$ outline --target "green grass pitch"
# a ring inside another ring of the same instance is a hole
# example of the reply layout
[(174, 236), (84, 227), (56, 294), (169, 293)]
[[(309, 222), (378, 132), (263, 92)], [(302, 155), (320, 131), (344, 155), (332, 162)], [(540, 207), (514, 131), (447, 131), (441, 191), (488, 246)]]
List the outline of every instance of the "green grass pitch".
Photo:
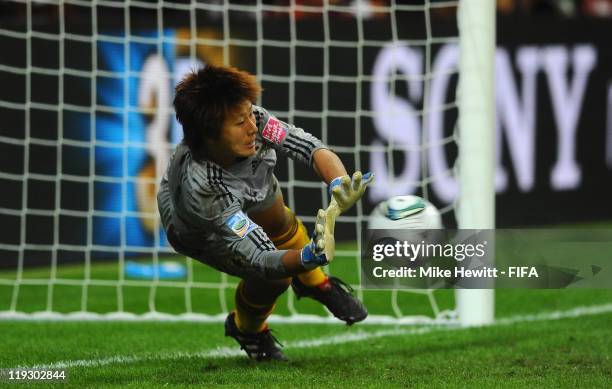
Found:
[[(467, 329), (405, 326), (321, 324), (273, 324), (276, 335), (285, 345), (289, 363), (258, 363), (248, 360), (232, 339), (224, 337), (222, 323), (71, 321), (0, 321), (0, 368), (42, 366), (66, 369), (69, 381), (57, 385), (74, 387), (107, 386), (155, 387), (160, 386), (299, 387), (482, 387), (609, 387), (612, 383), (612, 290), (496, 290), (496, 316), (500, 323), (488, 327)], [(33, 312), (50, 308), (61, 313), (81, 310), (85, 295), (88, 311), (103, 313), (116, 311), (121, 307), (126, 311), (147, 312), (151, 301), (159, 312), (180, 313), (185, 311), (185, 295), (190, 294), (192, 311), (209, 314), (221, 313), (223, 300), (232, 307), (232, 288), (219, 289), (175, 287), (162, 283), (154, 290), (145, 282), (128, 279), (119, 288), (112, 281), (122, 278), (116, 261), (95, 264), (88, 270), (81, 264), (59, 266), (55, 274), (59, 282), (51, 289), (35, 280), (48, 279), (52, 272), (51, 266), (25, 269), (17, 303), (18, 311)], [(405, 314), (432, 315), (431, 305), (425, 295), (400, 293), (399, 303)], [(392, 313), (390, 291), (366, 291), (363, 298), (372, 314)], [(14, 290), (11, 283), (16, 276), (14, 270), (0, 272), (0, 311), (9, 310)], [(354, 258), (338, 258), (331, 266), (331, 272), (352, 283), (358, 282)], [(201, 286), (221, 280), (218, 274), (194, 262), (194, 282)], [(295, 301), (295, 308), (301, 313), (325, 314), (314, 301)], [(435, 295), (441, 309), (452, 307), (452, 291), (437, 291)], [(277, 314), (285, 315), (289, 312), (285, 296), (278, 304)], [(91, 282), (85, 289), (80, 282), (89, 271)], [(589, 315), (576, 307), (597, 307)], [(339, 249), (355, 249), (349, 245)]]

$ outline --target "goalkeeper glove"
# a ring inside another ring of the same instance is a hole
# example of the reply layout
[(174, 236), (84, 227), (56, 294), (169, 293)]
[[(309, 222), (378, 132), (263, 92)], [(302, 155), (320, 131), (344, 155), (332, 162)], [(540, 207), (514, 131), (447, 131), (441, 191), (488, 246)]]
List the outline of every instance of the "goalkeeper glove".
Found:
[(325, 241), (324, 237), (325, 227), (325, 220), (326, 216), (324, 211), (320, 209), (317, 214), (317, 216), (314, 231), (311, 240), (301, 251), (300, 256), (303, 267), (307, 269), (311, 269), (328, 264), (328, 260), (325, 253)]
[(343, 213), (356, 203), (362, 196), (368, 184), (372, 182), (374, 178), (373, 174), (369, 172), (363, 175), (360, 171), (356, 171), (351, 178), (347, 175), (336, 178), (329, 183), (329, 193), (336, 202), (341, 213)]

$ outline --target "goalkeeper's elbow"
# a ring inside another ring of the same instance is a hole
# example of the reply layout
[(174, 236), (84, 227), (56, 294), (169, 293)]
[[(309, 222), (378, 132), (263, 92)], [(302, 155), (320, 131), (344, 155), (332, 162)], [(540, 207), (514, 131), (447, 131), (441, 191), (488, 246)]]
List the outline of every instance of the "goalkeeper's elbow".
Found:
[(292, 276), (294, 273), (289, 270), (285, 265), (285, 261), (284, 259), (287, 253), (296, 250), (277, 250), (273, 251), (266, 251), (257, 253), (249, 259), (251, 264), (264, 278), (273, 279), (284, 278)]

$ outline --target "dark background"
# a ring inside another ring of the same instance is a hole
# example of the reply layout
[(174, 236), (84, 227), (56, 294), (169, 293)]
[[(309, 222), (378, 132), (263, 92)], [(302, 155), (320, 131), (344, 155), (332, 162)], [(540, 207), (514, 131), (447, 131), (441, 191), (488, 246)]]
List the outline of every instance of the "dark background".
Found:
[[(69, 109), (70, 105), (91, 105), (92, 54), (96, 49), (91, 42), (65, 38), (64, 66), (84, 72), (82, 76), (46, 74), (38, 69), (60, 69), (59, 42), (34, 37), (31, 41), (31, 80), (29, 116), (31, 131), (27, 140), (24, 131), (27, 112), (9, 105), (26, 103), (26, 75), (0, 70), (0, 131), (0, 243), (10, 248), (20, 244), (42, 245), (40, 250), (31, 250), (25, 258), (49, 257), (56, 228), (60, 245), (87, 245), (86, 223), (64, 210), (87, 210), (89, 194), (95, 187), (70, 178), (90, 176), (89, 155), (81, 149), (57, 140), (60, 133), (66, 138), (79, 136), (71, 123), (78, 115)], [(543, 46), (558, 44), (567, 47), (587, 43), (597, 47), (597, 66), (590, 75), (577, 130), (577, 159), (582, 171), (582, 182), (577, 190), (555, 191), (550, 186), (550, 172), (556, 158), (556, 126), (545, 76), (541, 71), (538, 77), (536, 139), (536, 172), (534, 189), (522, 193), (517, 186), (506, 142), (502, 145), (502, 159), (509, 175), (509, 187), (496, 197), (496, 222), (498, 226), (539, 226), (611, 219), (612, 172), (605, 159), (608, 90), (612, 76), (612, 56), (609, 20), (578, 16), (564, 19), (549, 15), (516, 15), (497, 18), (497, 46), (508, 50), (514, 67), (517, 90), (521, 85), (514, 55), (518, 47), (528, 45)], [(291, 29), (292, 15), (267, 13), (260, 30), (252, 15), (242, 12), (229, 12), (229, 37), (238, 41), (229, 47), (231, 63), (257, 74), (290, 76), (290, 58), (294, 53), (296, 73), (302, 76), (321, 76), (324, 71), (324, 49), (309, 47), (308, 41), (321, 41), (328, 34), (332, 41), (328, 53), (330, 74), (357, 78), (359, 71), (368, 76), (381, 44), (394, 38), (404, 41), (418, 41), (428, 36), (423, 12), (397, 12), (395, 21), (385, 14), (363, 22), (339, 13), (313, 14), (297, 18), (295, 29)], [(347, 118), (319, 116), (322, 109), (349, 111), (356, 105), (357, 81), (328, 84), (327, 106), (323, 107), (323, 85), (319, 82), (294, 83), (297, 115), (282, 116), (289, 108), (289, 83), (263, 79), (262, 106), (320, 137), (323, 124), (328, 126), (327, 143), (333, 146), (354, 146), (356, 128), (360, 133), (361, 144), (369, 144), (379, 137), (370, 118), (369, 80), (361, 80), (361, 115)], [(135, 10), (126, 15), (125, 10), (98, 7), (97, 33), (119, 36), (157, 29), (157, 11)], [(197, 10), (192, 20), (185, 12), (163, 9), (164, 29), (189, 29), (193, 20), (198, 30), (216, 31), (223, 38), (222, 19), (212, 11)], [(0, 38), (0, 65), (26, 69), (27, 40), (2, 34)], [(64, 31), (76, 35), (92, 35), (91, 12), (85, 7), (72, 7), (66, 14)], [(296, 214), (311, 215), (321, 204), (321, 189), (294, 190)], [(437, 15), (430, 35), (437, 38), (457, 36), (455, 17)], [(46, 15), (33, 18), (32, 30), (43, 33), (60, 33), (59, 18)], [(11, 18), (1, 17), (0, 28), (17, 32), (27, 31), (24, 14)], [(61, 78), (64, 84), (64, 128), (58, 129), (57, 110), (48, 107), (59, 104), (57, 89)], [(238, 43), (242, 38), (251, 40), (258, 35), (262, 38), (262, 62), (258, 69), (256, 49)], [(315, 175), (307, 168), (295, 165), (295, 179), (316, 180)], [(1, 266), (14, 266), (17, 250), (3, 250)], [(288, 164), (281, 159), (276, 174), (282, 182), (288, 179)], [(355, 169), (354, 153), (339, 152), (349, 171)], [(337, 240), (356, 239), (357, 231), (339, 228)], [(370, 43), (358, 48), (344, 47), (343, 43), (356, 41), (360, 33)], [(457, 113), (451, 109), (445, 119), (450, 136)], [(292, 48), (276, 47), (275, 42), (287, 42), (292, 35), (299, 39)], [(84, 254), (77, 250), (59, 254), (61, 259), (80, 258)], [(446, 149), (450, 165), (458, 152), (453, 144)], [(396, 95), (407, 95), (405, 83), (396, 82)], [(366, 152), (361, 152), (362, 169), (367, 170), (369, 158)], [(45, 216), (29, 214), (28, 209), (51, 211)], [(375, 204), (364, 200), (364, 213), (369, 213)], [(53, 215), (59, 203), (61, 210), (56, 227)], [(28, 179), (27, 197), (22, 192), (24, 179)], [(433, 44), (430, 53), (434, 56), (441, 45)], [(62, 159), (62, 172), (56, 170), (58, 157)], [(26, 150), (29, 156), (27, 171), (23, 161)], [(396, 164), (401, 165), (400, 153), (394, 154)], [(125, 28), (126, 16), (130, 20), (130, 31)], [(97, 63), (96, 70), (103, 70), (105, 64)], [(11, 140), (26, 140), (25, 146)], [(212, 55), (202, 61), (215, 62)], [(60, 199), (54, 198), (58, 184)], [(449, 89), (448, 102), (455, 98)], [(398, 27), (394, 37), (392, 22)], [(25, 221), (25, 238), (21, 235)]]

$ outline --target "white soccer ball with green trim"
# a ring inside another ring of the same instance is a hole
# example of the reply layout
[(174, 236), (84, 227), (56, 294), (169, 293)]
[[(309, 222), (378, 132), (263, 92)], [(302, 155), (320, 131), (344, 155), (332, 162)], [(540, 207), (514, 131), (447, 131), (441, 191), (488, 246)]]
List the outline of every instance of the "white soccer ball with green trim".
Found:
[(378, 204), (370, 215), (368, 226), (369, 229), (442, 229), (442, 221), (440, 212), (432, 203), (418, 196), (412, 195), (405, 195), (403, 196), (395, 196)]

